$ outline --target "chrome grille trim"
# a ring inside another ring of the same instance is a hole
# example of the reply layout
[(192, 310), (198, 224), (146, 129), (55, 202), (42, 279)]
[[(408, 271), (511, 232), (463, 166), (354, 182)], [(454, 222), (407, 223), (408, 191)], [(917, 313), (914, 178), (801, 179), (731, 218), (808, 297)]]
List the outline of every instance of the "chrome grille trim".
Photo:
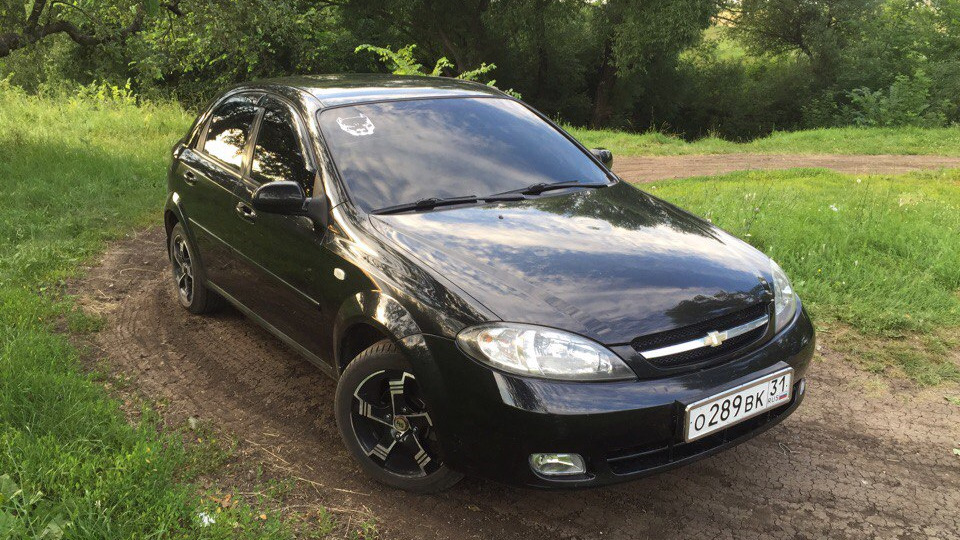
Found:
[[(696, 349), (707, 347), (714, 347), (719, 346), (722, 342), (734, 337), (744, 334), (768, 324), (770, 317), (766, 315), (744, 324), (722, 331), (712, 332), (701, 338), (665, 347), (643, 351), (639, 353), (646, 359), (659, 358), (678, 354)], [(719, 343), (714, 340), (719, 338)]]

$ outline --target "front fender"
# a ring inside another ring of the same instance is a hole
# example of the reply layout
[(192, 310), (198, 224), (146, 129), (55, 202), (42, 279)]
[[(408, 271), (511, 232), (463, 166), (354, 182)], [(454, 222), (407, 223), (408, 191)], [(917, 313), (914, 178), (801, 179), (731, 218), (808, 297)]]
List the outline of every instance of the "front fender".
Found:
[(395, 342), (399, 342), (409, 336), (420, 334), (421, 329), (412, 316), (400, 302), (382, 291), (363, 291), (349, 297), (341, 304), (336, 315), (333, 328), (335, 365), (342, 365), (341, 351), (343, 339), (349, 329), (357, 324), (366, 324), (372, 326)]
[[(428, 346), (427, 339), (428, 335), (424, 334), (412, 315), (399, 301), (383, 291), (365, 291), (353, 295), (343, 302), (336, 315), (333, 332), (335, 341), (334, 354), (336, 367), (342, 365), (341, 345), (347, 332), (357, 324), (372, 326), (395, 342), (411, 364), (421, 388), (428, 403), (444, 404), (449, 402), (451, 398), (444, 383), (435, 355)], [(438, 411), (434, 424), (440, 426), (452, 421), (444, 411)], [(441, 455), (446, 455), (454, 446), (450, 440), (440, 445)]]

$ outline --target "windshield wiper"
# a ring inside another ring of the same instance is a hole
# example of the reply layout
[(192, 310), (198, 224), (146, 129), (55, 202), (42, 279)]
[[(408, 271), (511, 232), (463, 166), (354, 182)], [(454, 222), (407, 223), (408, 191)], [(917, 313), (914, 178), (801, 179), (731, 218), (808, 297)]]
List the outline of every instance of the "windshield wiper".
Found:
[(433, 197), (421, 199), (411, 203), (407, 203), (381, 208), (370, 213), (380, 215), (398, 213), (415, 210), (429, 210), (437, 207), (461, 204), (467, 204), (483, 202), (491, 202), (514, 201), (524, 200), (523, 194), (518, 192), (505, 192), (503, 193), (479, 197), (471, 195), (467, 196), (444, 198)]
[(467, 196), (443, 198), (431, 197), (418, 200), (414, 202), (395, 205), (382, 208), (373, 211), (372, 214), (390, 214), (413, 210), (427, 210), (442, 206), (473, 203), (480, 201), (481, 199), (473, 195)]
[(601, 184), (578, 181), (562, 181), (553, 183), (536, 183), (526, 187), (503, 192), (493, 195), (494, 197), (502, 195), (512, 194), (533, 195), (538, 195), (547, 191), (571, 188), (602, 188), (610, 185), (605, 183)]

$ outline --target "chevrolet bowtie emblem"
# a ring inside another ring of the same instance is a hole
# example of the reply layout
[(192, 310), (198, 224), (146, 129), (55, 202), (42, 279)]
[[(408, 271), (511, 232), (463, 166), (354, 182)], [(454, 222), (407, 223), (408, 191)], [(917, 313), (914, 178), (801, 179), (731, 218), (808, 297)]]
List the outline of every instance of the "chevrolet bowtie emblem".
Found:
[(727, 338), (726, 332), (710, 331), (704, 339), (705, 345), (713, 347), (717, 347), (721, 345)]

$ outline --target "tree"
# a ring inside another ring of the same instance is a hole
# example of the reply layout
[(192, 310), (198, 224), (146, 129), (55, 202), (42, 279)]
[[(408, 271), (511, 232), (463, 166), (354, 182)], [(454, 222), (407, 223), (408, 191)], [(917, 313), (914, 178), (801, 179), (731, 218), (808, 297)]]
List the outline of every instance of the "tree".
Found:
[[(595, 11), (594, 25), (596, 33), (602, 37), (602, 51), (598, 69), (591, 124), (598, 127), (607, 125), (614, 108), (613, 99), (618, 88), (634, 76), (643, 74), (656, 64), (672, 63), (683, 49), (697, 43), (718, 9), (716, 0), (666, 0), (657, 2), (646, 0), (609, 0), (593, 4)], [(625, 89), (623, 99), (627, 102), (618, 105), (629, 107), (641, 89), (635, 86)]]
[(50, 36), (64, 34), (79, 45), (92, 46), (126, 39), (144, 29), (146, 17), (155, 16), (162, 10), (177, 15), (181, 14), (178, 0), (161, 3), (157, 0), (140, 0), (128, 2), (98, 2), (94, 0), (29, 0), (24, 5), (23, 0), (3, 0), (0, 4), (0, 26), (15, 30), (0, 32), (0, 58), (7, 56), (16, 50), (30, 46)]
[(865, 23), (878, 17), (882, 4), (881, 0), (731, 0), (720, 18), (732, 24), (736, 34), (743, 39), (755, 54), (772, 55), (794, 52), (804, 55), (811, 61), (818, 76), (824, 83), (834, 77), (843, 49), (862, 36)]
[[(160, 87), (192, 106), (208, 100), (216, 90), (237, 82), (302, 73), (361, 71), (366, 62), (357, 58), (352, 51), (362, 41), (343, 28), (339, 6), (316, 0), (182, 0), (183, 15), (172, 24), (151, 24), (122, 47), (107, 51), (116, 58), (115, 65), (127, 67), (127, 74), (140, 88)], [(104, 61), (93, 57), (102, 51), (79, 51), (82, 63), (95, 64)]]

